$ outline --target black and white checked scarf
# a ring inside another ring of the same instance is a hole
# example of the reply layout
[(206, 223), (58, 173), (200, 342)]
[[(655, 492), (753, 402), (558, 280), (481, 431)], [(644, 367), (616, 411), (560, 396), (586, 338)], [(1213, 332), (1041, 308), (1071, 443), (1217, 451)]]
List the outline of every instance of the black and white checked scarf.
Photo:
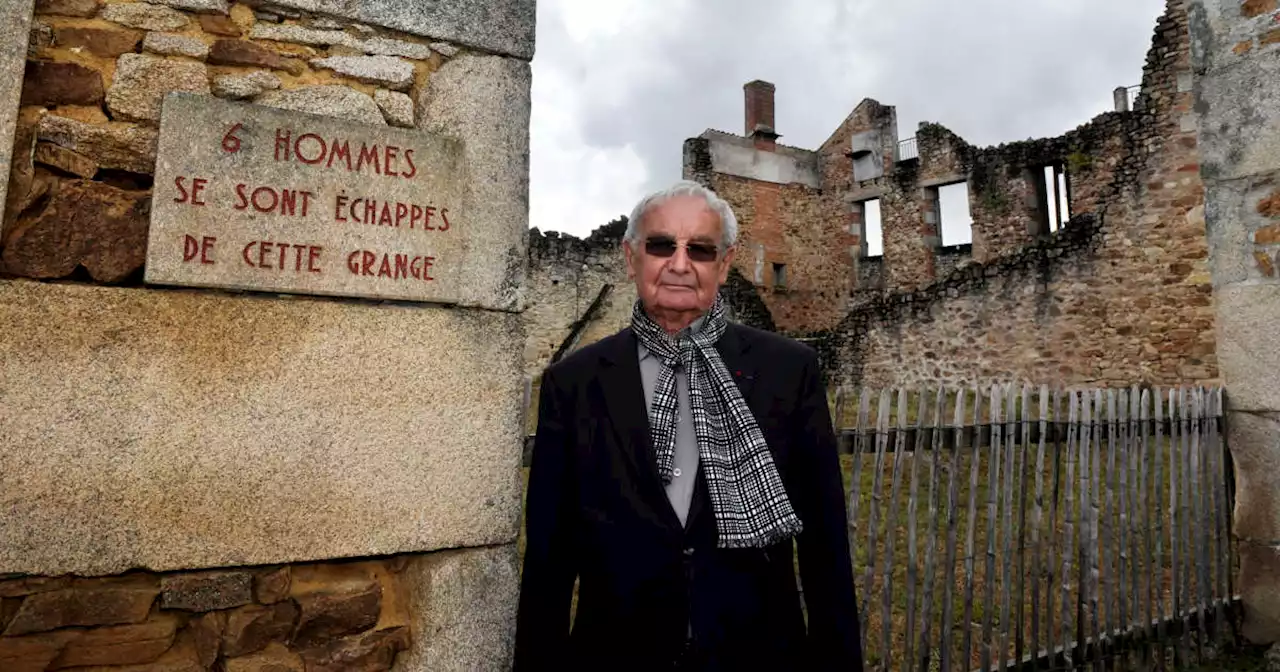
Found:
[(642, 345), (664, 364), (654, 386), (649, 418), (656, 461), (663, 484), (669, 484), (673, 475), (678, 407), (674, 368), (679, 363), (687, 373), (691, 410), (700, 461), (719, 531), (718, 546), (725, 548), (765, 547), (800, 533), (802, 526), (790, 503), (763, 434), (714, 345), (728, 328), (723, 301), (719, 295), (698, 332), (672, 336), (655, 323), (637, 301), (633, 309), (632, 328)]

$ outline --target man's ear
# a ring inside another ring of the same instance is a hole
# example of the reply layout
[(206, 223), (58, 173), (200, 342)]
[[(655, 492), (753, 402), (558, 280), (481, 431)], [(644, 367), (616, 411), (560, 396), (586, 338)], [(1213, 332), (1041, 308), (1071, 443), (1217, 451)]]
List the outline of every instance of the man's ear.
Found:
[(719, 284), (723, 285), (727, 280), (727, 276), (732, 264), (736, 251), (736, 245), (727, 248), (722, 258), (719, 276)]
[(627, 266), (628, 280), (635, 279), (636, 273), (634, 253), (631, 245), (628, 241), (624, 239), (621, 244), (623, 249), (624, 258)]

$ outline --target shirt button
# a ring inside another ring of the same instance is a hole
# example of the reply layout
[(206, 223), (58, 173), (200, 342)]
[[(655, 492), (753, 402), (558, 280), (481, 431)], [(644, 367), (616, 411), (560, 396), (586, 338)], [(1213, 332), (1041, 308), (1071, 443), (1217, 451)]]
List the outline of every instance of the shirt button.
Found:
[(675, 477), (679, 477), (683, 474), (682, 473), (681, 469), (677, 468), (675, 468), (673, 473)]

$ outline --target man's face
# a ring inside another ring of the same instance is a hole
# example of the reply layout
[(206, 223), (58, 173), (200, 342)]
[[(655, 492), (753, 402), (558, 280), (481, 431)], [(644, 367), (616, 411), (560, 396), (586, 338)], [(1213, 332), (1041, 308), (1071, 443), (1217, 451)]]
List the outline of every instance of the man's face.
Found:
[(683, 196), (670, 199), (648, 210), (639, 224), (639, 237), (633, 250), (631, 244), (623, 243), (629, 278), (635, 280), (639, 296), (644, 306), (657, 315), (686, 316), (704, 313), (713, 305), (720, 285), (725, 282), (735, 249), (719, 250), (722, 234), (718, 216), (708, 208), (704, 200), (694, 196)]

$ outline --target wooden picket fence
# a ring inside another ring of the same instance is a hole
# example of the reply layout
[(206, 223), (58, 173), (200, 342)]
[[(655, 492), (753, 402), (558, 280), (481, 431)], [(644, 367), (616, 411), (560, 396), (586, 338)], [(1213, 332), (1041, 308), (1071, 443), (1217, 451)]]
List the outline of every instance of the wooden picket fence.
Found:
[(845, 455), (851, 534), (867, 670), (963, 670), (1178, 669), (1211, 656), (1216, 645), (1236, 632), (1238, 601), (1233, 591), (1237, 560), (1230, 532), (1232, 489), (1230, 458), (1223, 441), (1220, 388), (1051, 390), (1047, 387), (994, 386), (980, 390), (834, 390), (831, 409)]

